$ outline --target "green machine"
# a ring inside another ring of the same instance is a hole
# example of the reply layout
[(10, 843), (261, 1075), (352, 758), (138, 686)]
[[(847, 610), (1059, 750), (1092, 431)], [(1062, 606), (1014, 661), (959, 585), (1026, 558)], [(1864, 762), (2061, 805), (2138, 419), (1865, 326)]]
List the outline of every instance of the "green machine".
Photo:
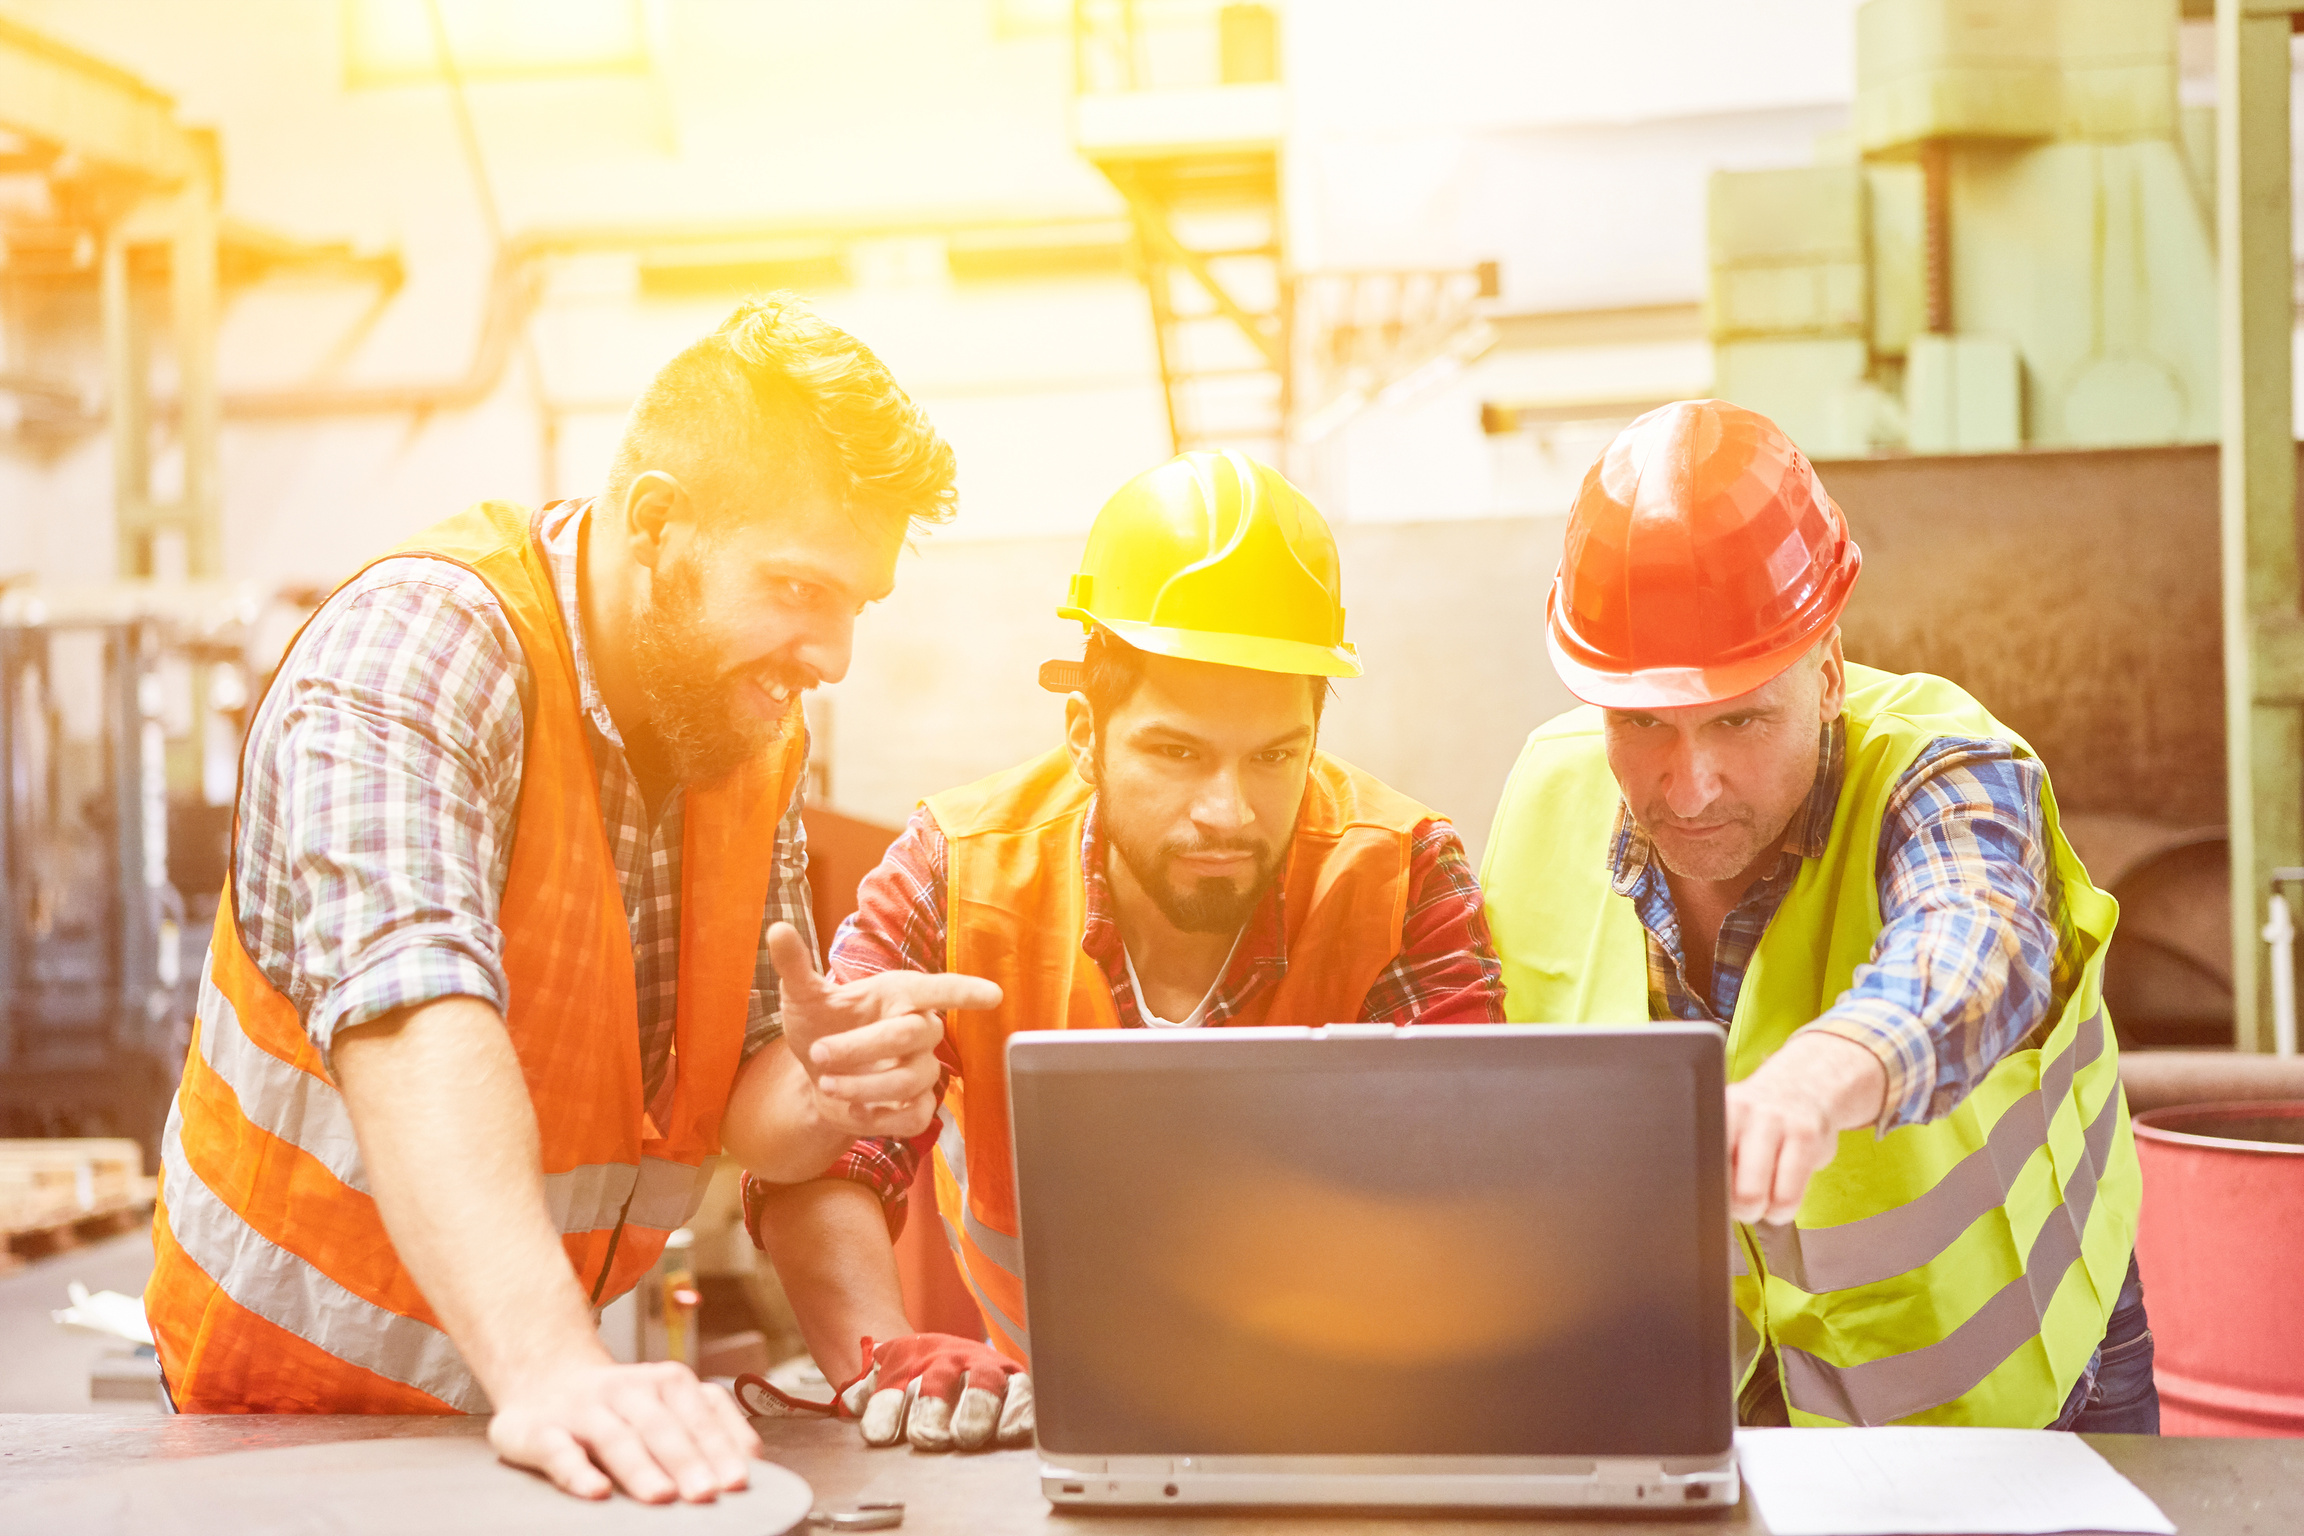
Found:
[(1857, 13), (1857, 93), (1850, 130), (1819, 146), (1819, 163), (1806, 168), (1715, 173), (1709, 197), (1710, 320), (1718, 395), (1772, 415), (1814, 458), (2003, 451), (2029, 446), (2086, 448), (2215, 441), (2219, 430), (2211, 109), (2178, 106), (2178, 0), (1870, 0)]

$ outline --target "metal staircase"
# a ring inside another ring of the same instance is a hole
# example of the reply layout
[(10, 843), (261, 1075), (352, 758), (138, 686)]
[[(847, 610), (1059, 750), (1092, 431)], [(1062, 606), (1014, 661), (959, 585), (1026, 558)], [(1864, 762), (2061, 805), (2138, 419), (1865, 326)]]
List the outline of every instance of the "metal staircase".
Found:
[[(1169, 427), (1175, 451), (1232, 446), (1281, 464), (1293, 405), (1291, 286), (1284, 250), (1279, 161), (1286, 111), (1278, 80), (1275, 18), (1270, 6), (1161, 4), (1158, 0), (1074, 0), (1075, 143), (1129, 204), (1139, 266), (1148, 291)], [(1211, 17), (1217, 41), (1213, 60), (1206, 45)]]

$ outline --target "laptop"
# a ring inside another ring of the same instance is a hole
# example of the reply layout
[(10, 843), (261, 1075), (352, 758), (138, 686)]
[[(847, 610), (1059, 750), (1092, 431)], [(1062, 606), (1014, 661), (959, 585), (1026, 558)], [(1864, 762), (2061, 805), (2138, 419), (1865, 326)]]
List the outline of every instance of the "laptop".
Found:
[(1057, 1506), (1721, 1507), (1737, 1502), (1722, 1032), (1705, 1027), (1337, 1027), (1018, 1033), (1007, 1049), (1022, 1249), (1044, 1495)]

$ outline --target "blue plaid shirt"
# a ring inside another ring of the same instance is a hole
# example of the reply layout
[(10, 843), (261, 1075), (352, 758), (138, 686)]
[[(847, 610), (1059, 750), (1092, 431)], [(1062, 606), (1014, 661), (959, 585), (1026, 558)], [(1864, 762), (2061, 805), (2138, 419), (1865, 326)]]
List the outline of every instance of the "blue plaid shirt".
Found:
[[(1888, 1089), (1878, 1132), (1935, 1119), (1953, 1109), (1999, 1060), (2056, 1019), (2079, 974), (2077, 939), (2050, 874), (2041, 792), (2045, 771), (2002, 741), (1947, 737), (1933, 741), (1897, 783), (1885, 811), (1875, 865), (1883, 923), (1870, 960), (1828, 1011), (1805, 1028), (1844, 1036), (1872, 1049), (1887, 1071)], [(1624, 807), (1610, 848), (1613, 888), (1633, 901), (1647, 934), (1650, 1017), (1728, 1022), (1755, 951), (1804, 860), (1824, 853), (1845, 775), (1845, 725), (1837, 721), (1824, 734), (1815, 786), (1787, 830), (1784, 851), (1726, 918), (1716, 944), (1709, 999), (1690, 984), (1677, 911), (1653, 846)]]

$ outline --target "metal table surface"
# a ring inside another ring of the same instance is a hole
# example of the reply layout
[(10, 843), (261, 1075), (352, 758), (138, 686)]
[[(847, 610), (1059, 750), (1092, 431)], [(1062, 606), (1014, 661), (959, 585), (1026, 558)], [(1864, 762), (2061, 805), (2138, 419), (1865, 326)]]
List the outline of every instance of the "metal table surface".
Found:
[[(821, 1505), (890, 1498), (908, 1505), (903, 1530), (917, 1536), (1001, 1536), (1014, 1532), (1072, 1531), (1104, 1536), (1220, 1536), (1283, 1530), (1293, 1536), (1362, 1536), (1409, 1527), (1424, 1536), (1497, 1536), (1506, 1531), (1544, 1532), (1549, 1536), (1637, 1536), (1641, 1533), (1764, 1532), (1748, 1499), (1733, 1512), (1649, 1520), (1564, 1514), (1539, 1517), (1298, 1513), (1054, 1513), (1039, 1494), (1034, 1453), (1014, 1451), (962, 1457), (866, 1450), (851, 1425), (799, 1420), (757, 1420), (770, 1458), (808, 1479)], [(0, 1415), (0, 1529), (11, 1493), (37, 1482), (117, 1471), (155, 1460), (395, 1436), (480, 1435), (480, 1419), (352, 1416), (163, 1416), (148, 1414)], [(2304, 1531), (2304, 1441), (2090, 1436), (2090, 1442), (2159, 1504), (2184, 1536), (2291, 1536)]]

